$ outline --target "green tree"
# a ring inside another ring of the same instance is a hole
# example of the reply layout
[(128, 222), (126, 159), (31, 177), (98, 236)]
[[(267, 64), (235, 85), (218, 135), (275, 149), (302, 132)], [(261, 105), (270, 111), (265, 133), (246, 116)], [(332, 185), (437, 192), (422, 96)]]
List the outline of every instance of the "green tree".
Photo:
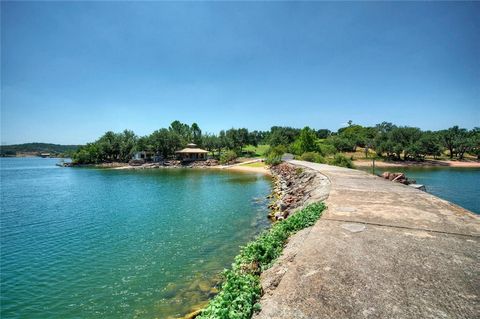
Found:
[(270, 132), (268, 138), (268, 142), (271, 146), (275, 146), (282, 145), (287, 146), (294, 142), (297, 138), (300, 133), (300, 130), (298, 129), (293, 128), (289, 127), (284, 127), (275, 126), (271, 127)]
[(220, 155), (220, 163), (223, 164), (228, 164), (234, 162), (237, 157), (237, 154), (232, 150), (228, 150)]
[(82, 164), (86, 164), (99, 163), (103, 161), (102, 157), (101, 157), (98, 145), (95, 143), (89, 143), (84, 146), (80, 147), (73, 155), (71, 160), (75, 163)]
[(479, 159), (480, 161), (480, 127), (475, 127), (471, 132), (471, 147), (469, 151), (469, 153), (476, 156), (478, 161)]
[(439, 135), (434, 132), (428, 131), (423, 133), (419, 141), (418, 142), (421, 154), (426, 155), (432, 156), (435, 158), (441, 155), (442, 148), (440, 142)]
[(209, 133), (202, 135), (202, 144), (205, 149), (210, 152), (212, 152), (212, 155), (215, 156), (215, 151), (217, 151), (219, 157), (221, 149), (222, 148), (220, 138), (217, 136), (213, 134), (207, 134)]
[(119, 158), (121, 161), (128, 162), (131, 158), (132, 155), (135, 150), (135, 148), (138, 138), (133, 131), (129, 130), (124, 130), (123, 132), (118, 135), (119, 143)]
[(456, 126), (454, 126), (446, 130), (440, 131), (441, 141), (444, 147), (449, 150), (450, 159), (454, 159), (453, 158), (463, 146), (466, 138), (467, 138), (467, 130)]
[(202, 132), (200, 128), (197, 123), (193, 123), (190, 128), (193, 140), (193, 143), (197, 144), (198, 146), (202, 146)]
[(174, 120), (170, 125), (169, 130), (178, 136), (181, 140), (181, 145), (185, 145), (192, 142), (192, 137), (193, 139), (192, 132), (190, 126), (181, 122), (177, 120)]
[(176, 150), (182, 146), (182, 139), (180, 135), (174, 131), (163, 128), (156, 131), (151, 134), (150, 139), (152, 144), (155, 151), (160, 154), (166, 158), (172, 155), (174, 155)]
[(420, 138), (422, 134), (420, 129), (418, 128), (404, 126), (393, 128), (389, 133), (389, 139), (393, 144), (393, 150), (397, 157), (398, 160), (401, 156), (402, 152), (404, 156), (404, 160), (412, 156), (414, 157), (418, 152), (418, 147), (416, 143)]
[(329, 143), (335, 147), (338, 151), (343, 152), (350, 152), (354, 150), (356, 146), (355, 141), (355, 140), (346, 137), (342, 135), (335, 135), (327, 139), (328, 143)]
[(95, 143), (98, 147), (98, 151), (103, 162), (104, 161), (113, 161), (118, 159), (120, 154), (120, 145), (118, 135), (111, 131), (107, 131), (103, 136), (98, 139)]
[(276, 146), (270, 146), (265, 153), (266, 158), (264, 162), (268, 165), (274, 166), (279, 164), (281, 163), (283, 154), (286, 153), (286, 149), (284, 145), (280, 145)]
[(302, 153), (308, 152), (312, 152), (316, 150), (316, 141), (317, 139), (315, 131), (310, 128), (307, 126), (302, 129), (298, 138), (299, 147)]
[(330, 130), (326, 129), (320, 129), (316, 131), (317, 138), (321, 139), (325, 139), (329, 137), (332, 133)]

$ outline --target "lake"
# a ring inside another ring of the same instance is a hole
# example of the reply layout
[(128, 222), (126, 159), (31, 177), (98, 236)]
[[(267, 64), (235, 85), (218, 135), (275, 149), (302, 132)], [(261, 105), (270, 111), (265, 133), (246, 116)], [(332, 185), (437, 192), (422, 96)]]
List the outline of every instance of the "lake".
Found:
[(426, 186), (427, 192), (449, 201), (465, 208), (475, 213), (480, 214), (480, 168), (467, 168), (445, 167), (397, 167), (393, 168), (376, 168), (376, 173), (380, 174), (385, 171), (394, 172), (404, 172), (408, 178), (416, 180), (417, 184), (422, 184)]
[(216, 170), (186, 169), (116, 170), (85, 168), (62, 168), (54, 166), (58, 159), (24, 158), (1, 158), (1, 318), (163, 318), (185, 314), (191, 307), (204, 302), (216, 291), (212, 288), (218, 280), (220, 272), (231, 264), (240, 247), (268, 226), (266, 197), (272, 189), (270, 179), (261, 175)]

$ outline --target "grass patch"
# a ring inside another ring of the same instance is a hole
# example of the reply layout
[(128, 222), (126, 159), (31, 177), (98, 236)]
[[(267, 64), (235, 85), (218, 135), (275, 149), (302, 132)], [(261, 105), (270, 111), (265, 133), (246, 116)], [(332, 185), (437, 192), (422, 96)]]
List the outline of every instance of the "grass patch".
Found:
[(241, 164), (241, 166), (254, 167), (266, 167), (266, 164), (263, 162), (252, 162), (254, 163)]
[(252, 145), (247, 145), (249, 146), (244, 147), (244, 150), (249, 152), (253, 152), (255, 157), (263, 157), (268, 149), (269, 147), (269, 145), (260, 145), (256, 146), (256, 147)]
[(271, 228), (260, 235), (254, 240), (241, 249), (240, 254), (236, 257), (231, 269), (223, 271), (224, 281), (218, 294), (210, 301), (208, 305), (196, 319), (250, 319), (254, 311), (260, 310), (260, 306), (257, 302), (261, 296), (260, 273), (271, 266), (280, 255), (289, 236), (304, 228), (311, 226), (318, 220), (325, 208), (324, 203), (316, 203), (310, 205), (286, 219), (286, 220), (275, 223)]

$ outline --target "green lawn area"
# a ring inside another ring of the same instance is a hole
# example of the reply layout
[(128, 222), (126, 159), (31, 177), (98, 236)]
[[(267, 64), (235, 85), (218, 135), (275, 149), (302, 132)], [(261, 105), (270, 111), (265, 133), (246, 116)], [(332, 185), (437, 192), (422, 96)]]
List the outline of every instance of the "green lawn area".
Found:
[(240, 166), (256, 167), (266, 167), (266, 164), (263, 162), (256, 162), (252, 163), (243, 164)]
[(245, 151), (255, 152), (255, 157), (263, 157), (265, 153), (269, 147), (269, 145), (259, 145), (256, 147), (252, 145), (249, 145), (244, 148)]

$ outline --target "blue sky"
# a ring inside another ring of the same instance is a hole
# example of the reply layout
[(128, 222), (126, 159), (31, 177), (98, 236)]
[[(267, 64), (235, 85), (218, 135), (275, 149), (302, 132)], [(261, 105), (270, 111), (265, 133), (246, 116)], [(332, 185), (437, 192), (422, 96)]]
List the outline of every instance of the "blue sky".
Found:
[(364, 125), (372, 125), (384, 121), (436, 130), (455, 125), (471, 128), (480, 124), (480, 3), (412, 2), (403, 3), (247, 2), (166, 2), (1, 2), (1, 143), (46, 142), (75, 144), (92, 141), (107, 130), (119, 131), (128, 128), (142, 136), (177, 120), (188, 123), (197, 122), (204, 131), (217, 133), (221, 128), (240, 127), (265, 130), (274, 125), (338, 129), (349, 120)]

